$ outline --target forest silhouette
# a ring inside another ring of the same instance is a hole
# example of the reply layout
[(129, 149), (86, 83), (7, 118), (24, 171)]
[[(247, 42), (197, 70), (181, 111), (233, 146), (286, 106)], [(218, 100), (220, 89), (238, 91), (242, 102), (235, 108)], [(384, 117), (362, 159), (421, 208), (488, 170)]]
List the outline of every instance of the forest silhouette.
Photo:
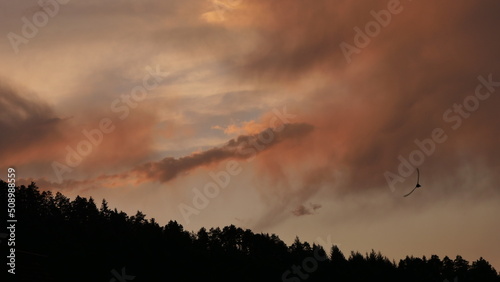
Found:
[[(396, 262), (375, 251), (363, 254), (353, 251), (346, 257), (337, 246), (321, 246), (296, 239), (289, 247), (275, 234), (259, 234), (230, 225), (222, 228), (202, 228), (197, 232), (186, 231), (177, 221), (171, 221), (161, 227), (154, 218), (148, 219), (140, 210), (133, 216), (109, 207), (105, 199), (98, 208), (93, 198), (77, 197), (72, 201), (59, 192), (41, 191), (34, 182), (27, 186), (22, 185), (15, 188), (16, 208), (16, 279), (11, 281), (164, 281), (322, 281), (424, 281), (428, 282), (457, 281), (461, 282), (470, 281), (479, 282), (500, 281), (500, 276), (487, 260), (481, 258), (471, 263), (459, 256), (453, 259), (446, 256), (442, 260), (436, 255), (421, 258), (409, 256)], [(7, 208), (7, 183), (0, 179), (0, 196)], [(4, 267), (9, 248), (3, 239), (0, 244)], [(7, 214), (5, 210), (1, 214), (2, 223), (7, 222)], [(4, 227), (0, 233), (6, 232)]]

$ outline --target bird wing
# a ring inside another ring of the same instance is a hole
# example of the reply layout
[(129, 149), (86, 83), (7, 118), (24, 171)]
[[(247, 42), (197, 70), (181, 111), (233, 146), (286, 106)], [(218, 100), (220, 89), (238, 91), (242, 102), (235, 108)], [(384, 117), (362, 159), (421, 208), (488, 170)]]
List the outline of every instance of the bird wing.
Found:
[(414, 188), (413, 189), (413, 190), (407, 194), (403, 196), (406, 197), (413, 193), (417, 187), (416, 187)]

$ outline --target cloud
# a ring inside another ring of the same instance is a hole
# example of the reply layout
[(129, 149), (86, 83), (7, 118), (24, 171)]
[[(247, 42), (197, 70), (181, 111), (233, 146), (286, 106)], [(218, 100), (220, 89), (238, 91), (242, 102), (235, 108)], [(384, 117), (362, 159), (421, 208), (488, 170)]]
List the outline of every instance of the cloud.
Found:
[(0, 114), (0, 131), (5, 133), (0, 140), (0, 166), (22, 168), (20, 172), (23, 177), (29, 177), (44, 176), (52, 179), (56, 175), (52, 168), (53, 162), (66, 163), (69, 148), (76, 149), (79, 143), (88, 139), (82, 131), (94, 131), (99, 128), (99, 123), (102, 118), (110, 118), (115, 129), (111, 134), (103, 134), (102, 142), (92, 147), (91, 152), (84, 157), (80, 165), (74, 169), (75, 173), (64, 177), (76, 178), (80, 175), (95, 175), (96, 170), (105, 169), (109, 172), (111, 167), (122, 169), (141, 161), (145, 161), (151, 153), (152, 142), (155, 132), (152, 128), (156, 122), (156, 116), (148, 110), (146, 105), (134, 110), (126, 120), (120, 121), (107, 107), (92, 108), (94, 101), (82, 99), (79, 104), (80, 111), (73, 111), (74, 116), (68, 117), (62, 115), (48, 103), (39, 98), (35, 92), (19, 87), (12, 86), (0, 81), (0, 106), (3, 110)]
[[(366, 5), (359, 5), (351, 1), (258, 1), (247, 2), (244, 13), (240, 9), (226, 19), (226, 24), (237, 23), (237, 29), (252, 28), (258, 39), (252, 52), (242, 57), (234, 72), (238, 79), (285, 92), (282, 98), (288, 99), (287, 106), (305, 123), (314, 125), (315, 130), (295, 144), (287, 144), (262, 153), (256, 162), (258, 188), (268, 209), (257, 222), (255, 228), (269, 228), (286, 219), (291, 210), (298, 213), (307, 212), (306, 205), (320, 190), (332, 197), (343, 197), (349, 194), (365, 195), (370, 192), (391, 193), (384, 176), (385, 171), (397, 172), (400, 155), (407, 159), (410, 153), (419, 148), (414, 141), (430, 139), (435, 128), (442, 128), (447, 136), (446, 143), (436, 144), (435, 151), (420, 164), (423, 179), (434, 188), (425, 191), (438, 199), (478, 188), (474, 183), (490, 183), (490, 187), (476, 195), (498, 193), (500, 151), (495, 147), (500, 134), (497, 125), (500, 121), (497, 109), (499, 88), (466, 118), (461, 118), (462, 124), (456, 131), (443, 117), (446, 111), (464, 103), (465, 99), (473, 94), (479, 83), (478, 76), (486, 77), (492, 73), (494, 81), (500, 81), (500, 66), (496, 63), (499, 59), (500, 39), (491, 36), (500, 22), (494, 11), (500, 10), (500, 1), (486, 1), (479, 5), (463, 2), (451, 8), (450, 3), (438, 2), (429, 3), (401, 1), (403, 11), (392, 18), (359, 54), (352, 55), (352, 62), (348, 63), (338, 44), (342, 42), (353, 44), (356, 26), (362, 29), (373, 19), (371, 12), (386, 9), (388, 1), (373, 1)], [(414, 174), (407, 181), (397, 184), (395, 197), (401, 196), (414, 186)], [(245, 124), (229, 128), (243, 130)], [(418, 203), (424, 206), (435, 201)]]
[(316, 204), (310, 203), (308, 207), (304, 205), (303, 204), (298, 206), (297, 208), (292, 211), (292, 214), (296, 216), (310, 215), (314, 214), (314, 213), (317, 209), (321, 208), (321, 206), (320, 204)]
[(242, 122), (240, 126), (236, 124), (231, 124), (226, 127), (219, 126), (215, 126), (211, 127), (214, 129), (221, 130), (226, 134), (228, 135), (232, 135), (239, 134), (237, 135), (250, 134), (257, 134), (262, 131), (265, 130), (265, 125), (252, 120), (247, 122)]
[[(498, 151), (490, 141), (498, 139), (498, 130), (494, 125), (500, 120), (493, 105), (498, 101), (497, 91), (467, 118), (462, 118), (463, 124), (457, 131), (450, 128), (452, 124), (443, 120), (443, 114), (455, 104), (462, 104), (465, 98), (473, 94), (479, 82), (477, 76), (493, 74), (494, 81), (500, 81), (500, 67), (495, 62), (499, 57), (500, 39), (491, 36), (500, 22), (493, 12), (500, 10), (500, 2), (487, 0), (480, 5), (462, 3), (450, 9), (449, 3), (400, 2), (403, 8), (401, 14), (393, 15), (390, 24), (381, 30), (359, 54), (354, 54), (349, 65), (338, 45), (343, 41), (353, 44), (355, 33), (354, 27), (364, 28), (368, 22), (375, 20), (370, 12), (385, 9), (388, 1), (374, 1), (366, 6), (347, 1), (317, 1), (313, 4), (302, 1), (253, 1), (249, 9), (266, 14), (264, 18), (251, 13), (242, 16), (257, 30), (262, 38), (253, 54), (246, 57), (240, 69), (239, 77), (272, 85), (293, 85), (295, 90), (288, 96), (297, 100), (294, 110), (304, 122), (314, 125), (317, 130), (307, 138), (314, 146), (295, 149), (293, 154), (273, 153), (270, 158), (281, 156), (286, 160), (282, 166), (293, 165), (309, 155), (328, 160), (317, 165), (342, 168), (344, 177), (350, 177), (349, 182), (338, 188), (351, 191), (387, 187), (383, 174), (386, 170), (397, 170), (399, 154), (406, 157), (417, 148), (414, 141), (430, 138), (433, 128), (443, 128), (449, 138), (446, 143), (437, 147), (436, 152), (425, 160), (426, 176), (445, 170), (447, 175), (455, 175), (462, 162), (488, 162), (492, 168), (498, 165)], [(261, 170), (275, 172), (277, 177), (290, 177), (269, 166)], [(434, 12), (429, 15), (430, 4)], [(492, 170), (491, 178), (496, 178)]]
[(306, 124), (301, 124), (295, 123), (293, 124), (286, 124), (279, 130), (275, 128), (269, 128), (258, 134), (250, 135), (243, 135), (231, 140), (223, 146), (211, 149), (180, 158), (176, 158), (168, 157), (158, 162), (149, 162), (133, 169), (130, 173), (135, 175), (140, 179), (146, 179), (152, 181), (166, 182), (172, 180), (180, 174), (200, 167), (218, 163), (224, 160), (231, 159), (247, 159), (255, 157), (255, 155), (270, 148), (275, 145), (287, 139), (299, 138), (308, 134), (313, 130), (313, 126)]
[(55, 146), (64, 136), (62, 124), (64, 120), (57, 116), (49, 105), (37, 98), (34, 94), (28, 95), (15, 88), (0, 81), (0, 107), (2, 110), (0, 113), (0, 130), (3, 134), (0, 140), (0, 166), (15, 166), (29, 162), (33, 162), (36, 157), (43, 159), (48, 157), (54, 152)]
[(179, 176), (201, 167), (213, 165), (229, 159), (244, 160), (248, 160), (253, 159), (256, 155), (273, 147), (287, 140), (300, 139), (309, 134), (313, 131), (314, 127), (308, 124), (300, 123), (285, 124), (278, 128), (269, 128), (259, 134), (249, 135), (242, 135), (229, 141), (223, 146), (210, 149), (179, 158), (166, 157), (160, 161), (145, 163), (125, 172), (116, 174), (103, 174), (94, 178), (87, 178), (82, 180), (70, 179), (65, 179), (59, 183), (50, 181), (45, 178), (33, 179), (35, 178), (27, 178), (22, 181), (29, 184), (32, 181), (43, 184), (47, 189), (78, 189), (83, 188), (88, 189), (102, 187), (114, 187), (127, 184), (133, 181), (137, 184), (144, 182), (168, 182)]

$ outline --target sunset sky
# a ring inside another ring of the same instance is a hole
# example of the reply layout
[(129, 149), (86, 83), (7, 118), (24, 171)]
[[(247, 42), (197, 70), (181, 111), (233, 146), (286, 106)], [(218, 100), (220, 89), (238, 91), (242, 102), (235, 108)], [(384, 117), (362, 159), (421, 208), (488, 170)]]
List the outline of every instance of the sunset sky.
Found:
[[(5, 180), (8, 167), (16, 168), (18, 185), (34, 182), (44, 190), (59, 191), (72, 199), (77, 196), (93, 197), (99, 206), (104, 197), (110, 205), (133, 216), (138, 209), (163, 225), (175, 219), (189, 231), (232, 224), (258, 232), (274, 233), (290, 245), (295, 237), (311, 242), (336, 243), (347, 256), (352, 250), (364, 253), (374, 249), (397, 261), (407, 255), (462, 256), (471, 262), (482, 256), (500, 271), (500, 128), (500, 37), (500, 2), (495, 0), (471, 1), (416, 1), (280, 0), (157, 0), (125, 1), (25, 0), (2, 1), (0, 9), (0, 128), (0, 177)], [(416, 167), (420, 168), (420, 189), (403, 198), (416, 185)]]

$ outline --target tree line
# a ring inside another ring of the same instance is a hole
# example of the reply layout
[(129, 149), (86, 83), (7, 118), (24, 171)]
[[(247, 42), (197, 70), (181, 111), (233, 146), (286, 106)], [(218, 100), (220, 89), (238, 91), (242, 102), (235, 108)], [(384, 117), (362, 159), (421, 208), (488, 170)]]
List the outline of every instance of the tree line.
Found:
[[(27, 186), (15, 187), (17, 224), (16, 229), (16, 281), (217, 281), (386, 281), (423, 281), (430, 282), (455, 281), (464, 282), (469, 281), (500, 282), (500, 276), (487, 260), (481, 258), (471, 263), (460, 256), (453, 259), (446, 256), (442, 259), (436, 255), (420, 257), (409, 256), (396, 262), (373, 250), (365, 254), (353, 251), (347, 256), (336, 246), (322, 246), (302, 241), (298, 238), (289, 246), (274, 234), (255, 233), (232, 225), (221, 228), (202, 228), (196, 232), (185, 231), (181, 224), (171, 220), (164, 226), (159, 225), (154, 218), (148, 219), (140, 210), (133, 216), (109, 207), (105, 199), (98, 208), (93, 198), (77, 197), (72, 201), (59, 192), (41, 191), (34, 182)], [(7, 207), (7, 183), (0, 179), (0, 196)], [(3, 260), (10, 249), (4, 240), (0, 245)], [(7, 212), (3, 210), (0, 221), (7, 222)]]

